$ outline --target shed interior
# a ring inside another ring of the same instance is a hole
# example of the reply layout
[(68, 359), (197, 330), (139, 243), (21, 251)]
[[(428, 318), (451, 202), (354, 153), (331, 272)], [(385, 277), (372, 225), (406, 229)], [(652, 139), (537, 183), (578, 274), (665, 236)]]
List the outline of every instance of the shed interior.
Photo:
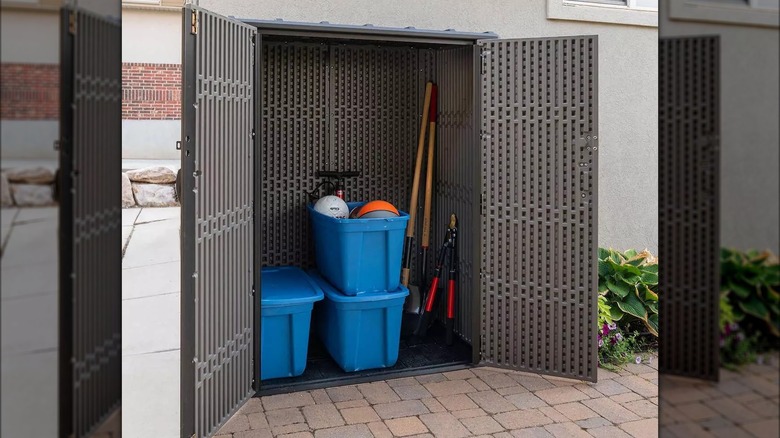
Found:
[[(412, 341), (407, 333), (402, 333), (398, 363), (392, 368), (345, 373), (334, 363), (313, 333), (310, 340), (307, 368), (303, 376), (262, 381), (262, 393), (289, 391), (291, 387), (314, 387), (349, 380), (370, 380), (379, 375), (420, 373), (424, 370), (460, 367), (471, 363), (478, 279), (480, 155), (477, 125), (478, 100), (475, 79), (475, 44), (434, 44), (391, 41), (310, 38), (285, 35), (263, 35), (260, 95), (262, 180), (261, 219), (256, 224), (262, 243), (261, 266), (291, 265), (306, 268), (315, 267), (313, 242), (307, 209), (308, 195), (322, 180), (316, 176), (318, 170), (361, 171), (360, 177), (346, 179), (346, 201), (387, 200), (401, 210), (408, 211), (426, 82), (431, 80), (438, 85), (438, 108), (428, 277), (433, 275), (433, 261), (443, 241), (451, 212), (459, 218), (459, 276), (456, 300), (455, 345), (445, 346), (443, 326), (434, 327), (425, 339)], [(424, 178), (424, 165), (414, 246), (420, 247)], [(424, 290), (414, 257), (411, 284)]]

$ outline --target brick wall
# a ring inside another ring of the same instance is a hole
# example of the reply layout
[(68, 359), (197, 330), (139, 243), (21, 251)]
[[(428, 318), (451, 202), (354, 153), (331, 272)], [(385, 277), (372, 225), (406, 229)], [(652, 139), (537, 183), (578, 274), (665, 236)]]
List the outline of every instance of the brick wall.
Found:
[(0, 119), (7, 120), (55, 120), (59, 118), (59, 64), (9, 63), (1, 63), (0, 68), (0, 103)]
[(180, 112), (181, 68), (180, 64), (130, 63), (123, 63), (122, 74), (123, 85), (122, 118), (132, 120), (180, 120)]

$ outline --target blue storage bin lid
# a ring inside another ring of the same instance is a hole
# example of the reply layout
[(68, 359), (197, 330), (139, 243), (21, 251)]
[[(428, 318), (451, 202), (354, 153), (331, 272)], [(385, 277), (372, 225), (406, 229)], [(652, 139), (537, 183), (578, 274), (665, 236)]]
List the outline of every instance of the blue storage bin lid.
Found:
[(315, 270), (313, 269), (308, 271), (309, 276), (319, 285), (327, 298), (331, 301), (339, 303), (374, 302), (390, 300), (394, 300), (400, 298), (405, 297), (409, 294), (409, 290), (401, 284), (398, 289), (391, 291), (363, 292), (352, 296), (346, 295), (339, 291), (333, 286)]
[(315, 282), (300, 268), (289, 266), (283, 267), (272, 267), (262, 268), (261, 273), (261, 288), (262, 286), (261, 300), (262, 306), (267, 307), (287, 306), (314, 302), (324, 299), (323, 292), (319, 285)]

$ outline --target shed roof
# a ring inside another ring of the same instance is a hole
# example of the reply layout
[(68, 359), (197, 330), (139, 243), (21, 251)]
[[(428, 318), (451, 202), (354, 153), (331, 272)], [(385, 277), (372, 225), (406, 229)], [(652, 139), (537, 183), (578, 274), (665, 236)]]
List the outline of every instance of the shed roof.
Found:
[(409, 42), (451, 44), (473, 44), (476, 40), (497, 38), (497, 34), (490, 32), (472, 32), (458, 31), (454, 29), (439, 30), (419, 29), (412, 27), (386, 27), (369, 24), (359, 25), (333, 24), (324, 21), (319, 23), (286, 21), (281, 19), (269, 20), (236, 18), (245, 23), (257, 27), (262, 34), (312, 37), (319, 38), (333, 38), (371, 40)]

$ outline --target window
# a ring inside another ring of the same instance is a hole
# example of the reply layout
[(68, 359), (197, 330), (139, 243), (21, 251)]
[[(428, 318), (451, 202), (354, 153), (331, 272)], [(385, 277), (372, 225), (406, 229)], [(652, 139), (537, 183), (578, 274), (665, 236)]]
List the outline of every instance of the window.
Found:
[(780, 0), (677, 0), (669, 2), (669, 18), (673, 20), (681, 20), (729, 23), (756, 26), (780, 27)]
[(122, 5), (125, 7), (153, 8), (172, 9), (177, 9), (182, 7), (184, 3), (184, 0), (122, 0)]
[(656, 27), (658, 22), (657, 15), (659, 0), (547, 0), (547, 19), (573, 20)]

